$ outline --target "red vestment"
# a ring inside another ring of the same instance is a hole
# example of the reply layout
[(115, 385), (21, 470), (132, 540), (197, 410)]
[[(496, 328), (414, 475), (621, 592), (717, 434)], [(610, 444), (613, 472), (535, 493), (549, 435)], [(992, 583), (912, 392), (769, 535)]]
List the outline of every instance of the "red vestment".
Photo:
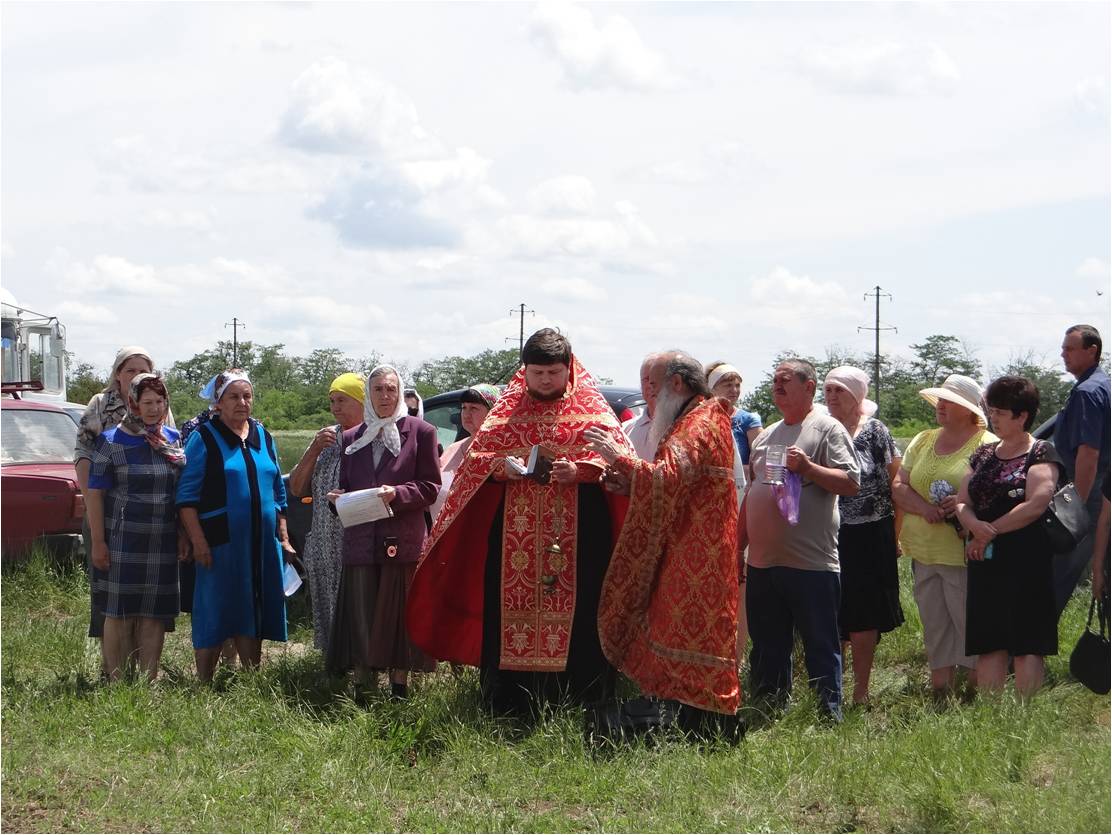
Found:
[[(557, 672), (565, 669), (575, 607), (578, 497), (578, 484), (538, 484), (531, 480), (496, 482), (489, 479), (510, 455), (525, 459), (537, 444), (578, 465), (581, 482), (596, 482), (606, 462), (588, 447), (582, 433), (591, 426), (608, 430), (614, 441), (631, 452), (615, 414), (588, 373), (573, 356), (567, 390), (555, 401), (538, 401), (528, 394), (522, 367), (484, 420), (454, 477), (448, 495), (429, 536), (408, 597), (407, 625), (411, 641), (435, 658), (479, 666), (482, 653), (483, 581), (491, 522), (504, 497), (501, 596), (501, 618), (499, 668), (507, 670)], [(615, 539), (624, 502), (610, 502)]]
[(613, 665), (640, 685), (643, 692), (720, 713), (735, 713), (741, 703), (736, 653), (739, 588), (737, 562), (737, 501), (733, 471), (734, 443), (730, 427), (731, 409), (725, 400), (712, 397), (678, 418), (660, 445), (654, 463), (623, 455), (613, 466), (631, 477), (631, 503), (605, 579), (599, 613), (599, 630), (603, 651)]

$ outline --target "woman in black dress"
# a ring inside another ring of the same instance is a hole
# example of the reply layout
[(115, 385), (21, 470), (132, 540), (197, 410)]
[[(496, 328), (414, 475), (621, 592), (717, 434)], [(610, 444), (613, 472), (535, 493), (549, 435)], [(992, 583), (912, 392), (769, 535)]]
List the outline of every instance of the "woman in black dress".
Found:
[(1000, 441), (980, 446), (971, 457), (971, 472), (965, 479), (959, 492), (958, 517), (970, 537), (966, 548), (968, 580), (966, 654), (977, 656), (977, 688), (998, 692), (1004, 688), (1010, 655), (1014, 657), (1016, 692), (1029, 697), (1043, 685), (1045, 655), (1057, 654), (1057, 623), (1053, 591), (1052, 551), (1038, 523), (1054, 493), (1063, 468), (1052, 444), (1033, 439), (1029, 432), (1039, 407), (1038, 387), (1024, 377), (1004, 376), (991, 383), (986, 392), (987, 414)]

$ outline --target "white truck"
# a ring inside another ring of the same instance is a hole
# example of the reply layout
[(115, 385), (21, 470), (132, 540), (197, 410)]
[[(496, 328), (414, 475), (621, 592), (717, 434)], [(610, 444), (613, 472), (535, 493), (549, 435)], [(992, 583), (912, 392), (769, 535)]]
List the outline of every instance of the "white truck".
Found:
[(66, 377), (66, 334), (64, 325), (54, 316), (38, 313), (19, 304), (9, 291), (0, 289), (0, 358), (2, 362), (2, 381), (5, 391), (19, 391), (21, 397), (49, 402), (63, 407), (67, 406)]

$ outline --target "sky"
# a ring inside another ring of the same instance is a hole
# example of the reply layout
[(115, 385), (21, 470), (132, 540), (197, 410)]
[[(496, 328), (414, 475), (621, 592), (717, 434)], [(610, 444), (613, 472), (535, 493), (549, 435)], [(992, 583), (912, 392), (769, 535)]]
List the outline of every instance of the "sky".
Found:
[(27, 307), (63, 320), (71, 352), (104, 369), (122, 344), (143, 344), (163, 369), (230, 337), (233, 317), (247, 324), (240, 337), (300, 355), (325, 347), (407, 363), (516, 346), (521, 304), (526, 304), (525, 330), (559, 326), (589, 371), (636, 386), (641, 356), (670, 347), (739, 367), (749, 389), (783, 350), (821, 356), (827, 348), (872, 353), (873, 287), (881, 286), (882, 351), (905, 355), (931, 333), (957, 335), (991, 370), (1025, 353), (1055, 365), (1064, 328), (1085, 321), (1108, 333), (1110, 288), (1110, 5), (1106, 3), (224, 3), (4, 3), (0, 7), (0, 285)]

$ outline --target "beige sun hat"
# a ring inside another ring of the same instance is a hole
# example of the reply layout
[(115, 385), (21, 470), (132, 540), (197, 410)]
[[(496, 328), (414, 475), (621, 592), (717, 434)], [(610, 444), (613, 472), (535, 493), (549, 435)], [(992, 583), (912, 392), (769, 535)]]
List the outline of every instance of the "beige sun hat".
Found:
[(940, 387), (933, 387), (920, 390), (919, 394), (934, 407), (940, 399), (962, 406), (971, 411), (977, 418), (978, 424), (983, 427), (987, 427), (987, 420), (982, 407), (983, 392), (981, 386), (972, 378), (958, 374), (951, 374), (945, 380)]

